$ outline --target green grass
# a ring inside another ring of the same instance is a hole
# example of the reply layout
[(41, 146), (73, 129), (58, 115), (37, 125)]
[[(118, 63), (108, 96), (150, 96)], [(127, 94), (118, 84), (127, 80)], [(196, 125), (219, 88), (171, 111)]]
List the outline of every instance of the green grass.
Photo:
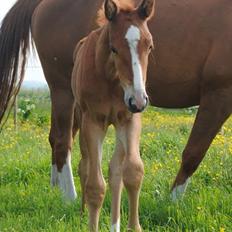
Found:
[[(206, 157), (193, 178), (183, 199), (174, 204), (170, 199), (170, 187), (178, 169), (181, 158), (181, 153), (186, 143), (194, 118), (194, 110), (172, 111), (151, 108), (143, 114), (143, 133), (141, 141), (141, 153), (145, 166), (145, 176), (140, 199), (140, 219), (144, 231), (171, 232), (187, 231), (214, 232), (232, 231), (232, 119), (226, 123), (222, 132), (217, 136)], [(58, 190), (50, 188), (50, 147), (48, 142), (49, 122), (38, 124), (34, 117), (49, 114), (49, 103), (47, 98), (33, 98), (36, 107), (26, 122), (19, 121), (18, 131), (15, 131), (11, 118), (0, 137), (0, 231), (61, 231), (88, 231), (88, 214), (80, 215), (80, 183), (76, 171), (80, 156), (77, 139), (73, 152), (73, 168), (78, 195), (78, 200), (72, 205), (64, 205)], [(104, 146), (103, 172), (107, 181), (108, 165), (114, 146), (114, 130), (110, 128)], [(100, 231), (109, 231), (110, 225), (110, 195), (108, 190), (101, 214)], [(124, 191), (122, 201), (122, 231), (126, 230), (128, 211), (127, 197)], [(26, 96), (23, 92), (19, 100)], [(29, 97), (33, 99), (29, 92)]]

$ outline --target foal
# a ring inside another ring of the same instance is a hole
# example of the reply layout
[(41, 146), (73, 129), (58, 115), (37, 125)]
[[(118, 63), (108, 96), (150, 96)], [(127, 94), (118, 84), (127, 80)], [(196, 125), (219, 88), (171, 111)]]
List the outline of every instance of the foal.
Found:
[(113, 0), (105, 0), (104, 9), (100, 14), (101, 19), (105, 18), (105, 24), (97, 30), (92, 32), (77, 45), (74, 55), (74, 68), (72, 76), (72, 87), (76, 102), (81, 111), (80, 142), (82, 157), (79, 167), (79, 172), (81, 181), (83, 196), (83, 202), (86, 203), (89, 211), (89, 225), (91, 231), (98, 231), (98, 224), (99, 216), (105, 193), (105, 182), (101, 171), (102, 149), (102, 143), (109, 125), (113, 124), (116, 130), (116, 145), (113, 157), (110, 162), (109, 175), (109, 183), (112, 196), (112, 224), (111, 231), (120, 231), (120, 208), (121, 192), (124, 185), (128, 193), (129, 201), (129, 222), (128, 227), (137, 231), (141, 231), (138, 214), (139, 194), (144, 173), (143, 163), (140, 157), (139, 150), (139, 141), (141, 129), (141, 123), (140, 114), (135, 114), (143, 111), (147, 105), (148, 99), (145, 89), (146, 74), (147, 70), (148, 58), (150, 51), (153, 47), (152, 37), (147, 26), (147, 22), (153, 14), (154, 8), (154, 0), (144, 0), (137, 9), (131, 5), (113, 2)]

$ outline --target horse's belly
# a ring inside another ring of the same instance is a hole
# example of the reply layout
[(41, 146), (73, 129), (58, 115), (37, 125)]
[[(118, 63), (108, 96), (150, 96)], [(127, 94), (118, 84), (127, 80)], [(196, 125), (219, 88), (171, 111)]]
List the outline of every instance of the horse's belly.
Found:
[[(150, 59), (148, 73), (148, 91), (150, 94), (151, 104), (155, 106), (172, 108), (187, 107), (199, 104), (200, 94), (204, 80), (206, 77), (204, 71), (209, 64), (208, 60), (213, 50), (217, 49), (214, 45), (220, 43), (219, 38), (223, 29), (223, 10), (218, 11), (216, 6), (221, 4), (219, 0), (214, 0), (196, 1), (192, 0), (186, 1), (164, 0), (157, 0), (156, 16), (150, 23), (150, 29), (154, 38), (155, 45), (155, 50)], [(216, 54), (213, 63), (219, 64)], [(214, 65), (210, 65), (213, 67), (207, 67), (214, 71)], [(208, 83), (213, 81), (210, 75)], [(213, 9), (214, 14), (212, 16), (212, 7)], [(221, 41), (224, 41), (222, 36)]]
[(149, 96), (150, 102), (152, 106), (167, 108), (182, 108), (189, 107), (197, 105), (199, 105), (200, 99), (200, 92), (199, 83), (197, 80), (189, 82), (177, 83), (170, 84), (170, 83), (158, 81), (154, 80), (150, 85), (148, 81), (147, 90)]

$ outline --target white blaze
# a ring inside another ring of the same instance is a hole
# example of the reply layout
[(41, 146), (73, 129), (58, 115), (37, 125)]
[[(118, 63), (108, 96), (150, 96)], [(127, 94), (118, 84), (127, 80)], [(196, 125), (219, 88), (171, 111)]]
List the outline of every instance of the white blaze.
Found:
[(71, 155), (69, 151), (66, 161), (66, 165), (65, 163), (64, 165), (61, 172), (58, 172), (59, 186), (64, 195), (66, 200), (75, 200), (77, 196), (75, 188), (73, 176), (71, 164)]
[(145, 89), (145, 87), (143, 81), (143, 77), (142, 70), (139, 58), (138, 51), (138, 44), (140, 40), (141, 36), (139, 28), (135, 26), (131, 25), (128, 30), (125, 37), (127, 41), (129, 46), (132, 59), (132, 66), (134, 82), (134, 87), (135, 91), (144, 91)]

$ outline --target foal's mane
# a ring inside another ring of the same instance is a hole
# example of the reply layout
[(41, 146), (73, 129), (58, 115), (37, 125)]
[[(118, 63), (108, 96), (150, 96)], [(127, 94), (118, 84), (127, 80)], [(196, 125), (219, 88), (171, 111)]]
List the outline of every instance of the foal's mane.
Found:
[[(120, 11), (129, 12), (133, 11), (136, 7), (134, 1), (130, 0), (113, 0), (117, 5)], [(107, 24), (108, 21), (107, 20), (105, 16), (104, 9), (104, 2), (102, 6), (100, 9), (99, 8), (97, 19), (97, 23), (99, 26), (103, 26), (103, 25)]]

